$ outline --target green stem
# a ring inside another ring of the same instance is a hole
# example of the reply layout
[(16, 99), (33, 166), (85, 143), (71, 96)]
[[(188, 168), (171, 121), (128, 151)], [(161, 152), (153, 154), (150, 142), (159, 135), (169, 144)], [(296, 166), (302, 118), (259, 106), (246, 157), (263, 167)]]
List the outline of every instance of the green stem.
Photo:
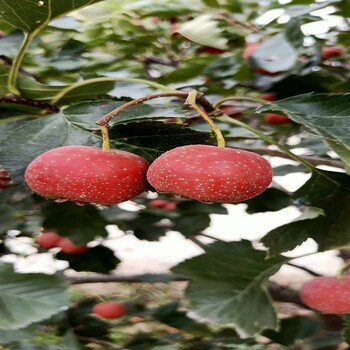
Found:
[(101, 126), (102, 140), (103, 140), (102, 149), (105, 151), (110, 151), (110, 145), (108, 129), (108, 125), (103, 125)]
[(348, 262), (345, 262), (345, 264), (343, 264), (337, 273), (336, 277), (337, 277), (338, 280), (341, 280), (343, 276), (343, 274), (350, 266), (350, 261), (346, 261)]
[(242, 122), (236, 119), (232, 119), (228, 117), (224, 116), (220, 117), (218, 117), (217, 120), (228, 123), (236, 125), (244, 128), (256, 134), (260, 138), (270, 144), (274, 145), (285, 154), (286, 154), (292, 159), (298, 162), (299, 162), (312, 171), (314, 171), (315, 167), (307, 161), (291, 152), (290, 150), (273, 139), (267, 136), (258, 130), (245, 123)]
[(36, 36), (37, 32), (38, 31), (36, 31), (29, 33), (25, 32), (24, 35), (24, 39), (21, 46), (19, 51), (13, 62), (9, 73), (8, 82), (8, 88), (9, 92), (17, 95), (21, 95), (17, 87), (17, 80), (19, 72), (19, 70), (23, 60), (25, 54), (34, 37)]
[(60, 100), (67, 94), (72, 91), (78, 88), (83, 87), (88, 85), (102, 82), (121, 81), (135, 83), (143, 84), (169, 93), (175, 92), (176, 93), (180, 91), (173, 89), (161, 84), (155, 82), (142, 79), (133, 78), (113, 77), (99, 77), (97, 78), (90, 79), (80, 82), (78, 82), (63, 89), (51, 100), (50, 104), (54, 105)]
[(201, 96), (202, 95), (195, 90), (191, 90), (188, 94), (188, 96), (184, 104), (196, 110), (200, 115), (211, 127), (216, 136), (218, 147), (225, 147), (225, 141), (223, 136), (220, 130), (215, 123), (210, 117), (197, 103), (197, 98)]
[(222, 104), (225, 102), (230, 101), (242, 101), (258, 103), (258, 104), (263, 105), (269, 104), (270, 102), (257, 98), (252, 97), (236, 96), (231, 96), (233, 97), (228, 97), (220, 100), (215, 103), (213, 107), (217, 108)]
[(42, 22), (40, 26), (39, 26), (31, 32), (24, 32), (24, 39), (22, 43), (18, 53), (12, 64), (9, 74), (8, 81), (8, 88), (9, 92), (17, 95), (21, 95), (17, 87), (17, 81), (20, 67), (27, 50), (33, 40), (38, 33), (50, 22), (51, 18), (51, 0), (48, 0), (48, 12), (46, 20)]

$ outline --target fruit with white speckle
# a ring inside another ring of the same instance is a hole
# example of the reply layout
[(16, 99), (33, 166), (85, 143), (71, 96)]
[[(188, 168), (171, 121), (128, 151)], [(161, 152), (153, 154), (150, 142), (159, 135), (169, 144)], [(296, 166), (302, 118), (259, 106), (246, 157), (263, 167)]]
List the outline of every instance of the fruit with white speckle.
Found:
[(229, 203), (240, 202), (256, 196), (264, 191), (270, 185), (272, 178), (272, 168), (268, 161), (263, 157), (255, 153), (236, 149), (206, 145), (189, 145), (178, 147), (166, 152), (156, 159), (150, 166), (147, 173), (148, 181), (155, 190), (162, 193), (168, 193), (205, 202), (214, 202)]
[(145, 159), (135, 154), (119, 150), (104, 151), (98, 148), (86, 146), (62, 146), (48, 151), (40, 155), (30, 163), (25, 173), (25, 180), (30, 189), (43, 196), (61, 201), (69, 200), (79, 203), (89, 203), (107, 205), (118, 203), (131, 199), (146, 190), (148, 186), (146, 175), (148, 163)]
[(301, 288), (299, 292), (300, 297), (303, 303), (311, 308), (326, 314), (350, 314), (350, 276), (343, 275), (341, 279), (334, 277), (330, 277), (324, 276), (316, 277), (306, 282)]

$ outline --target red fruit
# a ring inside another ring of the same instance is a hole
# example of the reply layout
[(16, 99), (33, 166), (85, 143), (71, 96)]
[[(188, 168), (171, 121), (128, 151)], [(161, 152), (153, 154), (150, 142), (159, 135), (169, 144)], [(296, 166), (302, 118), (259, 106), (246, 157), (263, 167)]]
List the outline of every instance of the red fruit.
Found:
[(242, 116), (242, 113), (233, 106), (231, 105), (220, 105), (219, 110), (224, 113), (228, 116), (232, 118), (238, 118)]
[(67, 254), (77, 254), (86, 252), (88, 249), (87, 245), (77, 245), (72, 242), (69, 238), (62, 238), (58, 243), (57, 247), (61, 248), (62, 252), (66, 253)]
[(62, 237), (55, 232), (49, 231), (48, 232), (44, 232), (39, 236), (36, 239), (37, 244), (42, 248), (44, 249), (48, 249), (56, 247), (58, 247), (58, 245)]
[(189, 145), (176, 148), (166, 152), (156, 159), (150, 166), (147, 175), (149, 183), (158, 191), (164, 193), (170, 193), (205, 202), (219, 202), (228, 203), (244, 201), (257, 195), (264, 191), (269, 185), (272, 179), (272, 171), (271, 166), (267, 160), (258, 154), (242, 150), (205, 145)]
[(117, 318), (122, 316), (126, 314), (128, 310), (127, 309), (125, 305), (121, 303), (113, 301), (108, 301), (106, 302), (102, 302), (97, 304), (93, 306), (93, 312), (103, 318), (110, 319)]
[(261, 44), (259, 43), (247, 43), (246, 46), (242, 56), (247, 62), (254, 53), (256, 51), (261, 47)]
[(226, 50), (214, 47), (208, 46), (204, 46), (197, 49), (197, 53), (203, 53), (208, 54), (219, 55), (225, 52), (226, 52)]
[(8, 187), (9, 187), (10, 184), (12, 180), (8, 172), (9, 171), (3, 170), (5, 169), (0, 169), (0, 189), (4, 189)]
[(147, 189), (146, 170), (147, 172), (148, 162), (140, 156), (127, 152), (118, 150), (104, 151), (98, 148), (85, 146), (63, 146), (46, 152), (34, 159), (29, 165), (25, 173), (25, 179), (28, 186), (35, 192), (45, 197), (57, 199), (60, 201), (69, 200), (81, 203), (90, 203), (106, 205), (122, 202), (130, 199), (138, 195)]
[(265, 100), (266, 101), (272, 101), (270, 102), (276, 101), (276, 93), (272, 92), (268, 92), (266, 93), (265, 93), (261, 95), (261, 99)]
[(267, 123), (274, 124), (283, 124), (290, 123), (290, 119), (286, 116), (278, 114), (268, 113), (270, 114), (266, 114), (264, 118)]
[(330, 277), (320, 276), (322, 277), (317, 277), (310, 280), (303, 285), (299, 292), (300, 297), (303, 303), (308, 306), (323, 313), (332, 314), (346, 314), (350, 313), (350, 276), (343, 276), (341, 280), (334, 277)]
[(344, 48), (343, 48), (339, 46), (329, 46), (327, 47), (323, 47), (322, 50), (322, 55), (325, 59), (326, 58), (338, 57), (344, 54)]
[(163, 199), (155, 199), (149, 202), (149, 206), (153, 208), (162, 209), (168, 211), (175, 211), (177, 206), (175, 202), (170, 201)]

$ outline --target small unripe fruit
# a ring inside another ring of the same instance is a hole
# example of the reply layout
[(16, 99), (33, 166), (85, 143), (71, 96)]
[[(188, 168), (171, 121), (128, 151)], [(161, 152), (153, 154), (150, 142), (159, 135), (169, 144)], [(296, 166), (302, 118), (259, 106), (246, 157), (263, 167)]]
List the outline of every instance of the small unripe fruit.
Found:
[(62, 238), (58, 243), (57, 247), (61, 248), (62, 252), (63, 252), (67, 254), (78, 254), (83, 253), (88, 251), (88, 249), (87, 245), (77, 245), (72, 242), (69, 238)]
[(300, 297), (303, 303), (311, 308), (326, 314), (346, 314), (350, 313), (350, 276), (344, 276), (340, 279), (333, 277), (320, 276), (312, 279), (306, 282), (302, 287), (299, 292)]
[(98, 315), (103, 318), (108, 319), (112, 319), (116, 318), (121, 317), (127, 313), (128, 312), (127, 307), (123, 304), (119, 302), (112, 301), (108, 301), (106, 302), (102, 302), (97, 304), (93, 306), (93, 313)]
[(148, 162), (140, 156), (128, 152), (117, 150), (105, 151), (99, 148), (84, 146), (63, 146), (46, 152), (40, 155), (30, 163), (25, 173), (25, 179), (28, 186), (35, 192), (45, 197), (57, 199), (59, 201), (69, 200), (80, 203), (89, 203), (106, 205), (118, 203), (131, 199), (146, 190), (148, 186), (146, 178), (146, 173), (148, 166)]
[(158, 192), (165, 193), (169, 193), (205, 202), (214, 202), (231, 203), (244, 201), (261, 193), (268, 187), (272, 179), (272, 168), (268, 161), (260, 155), (247, 151), (229, 148), (204, 145), (190, 145), (175, 148), (164, 153), (153, 162), (150, 166), (147, 175), (148, 181)]
[(59, 243), (62, 238), (62, 237), (55, 232), (51, 231), (46, 231), (48, 232), (43, 232), (41, 235), (36, 238), (36, 241), (39, 246), (44, 249), (50, 249), (58, 246)]

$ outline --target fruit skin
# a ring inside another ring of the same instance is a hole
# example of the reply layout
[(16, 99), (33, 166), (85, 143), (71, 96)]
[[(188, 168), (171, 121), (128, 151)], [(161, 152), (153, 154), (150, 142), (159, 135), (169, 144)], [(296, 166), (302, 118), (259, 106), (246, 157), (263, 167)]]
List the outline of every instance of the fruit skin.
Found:
[(94, 305), (92, 311), (96, 314), (103, 318), (110, 319), (112, 319), (120, 317), (124, 315), (128, 312), (127, 307), (123, 304), (119, 302), (112, 301), (108, 301), (106, 302), (102, 302)]
[(62, 238), (62, 237), (55, 232), (53, 231), (46, 231), (48, 232), (43, 232), (41, 235), (36, 238), (36, 241), (39, 246), (44, 249), (50, 249), (58, 246), (59, 243)]
[(290, 119), (286, 116), (279, 114), (277, 114), (269, 113), (265, 115), (264, 119), (267, 123), (274, 124), (285, 124), (290, 123)]
[(64, 146), (47, 151), (40, 155), (31, 162), (25, 172), (25, 180), (28, 186), (35, 192), (45, 197), (57, 199), (60, 201), (68, 200), (80, 203), (90, 203), (106, 205), (118, 203), (131, 199), (146, 190), (148, 186), (146, 178), (146, 173), (148, 166), (148, 162), (140, 156), (127, 152), (118, 150), (104, 151), (98, 148), (86, 146)]
[(204, 202), (212, 202), (231, 203), (244, 201), (261, 193), (268, 187), (272, 179), (272, 168), (268, 161), (260, 155), (250, 152), (242, 150), (206, 145), (188, 145), (175, 148), (164, 153), (153, 162), (148, 169), (147, 176), (149, 183), (158, 191), (162, 193), (170, 193)]
[(334, 277), (321, 276), (312, 279), (306, 282), (301, 288), (299, 292), (299, 295), (303, 303), (311, 308), (327, 314), (346, 314), (350, 313), (350, 276), (343, 276), (341, 280)]
[(58, 242), (57, 247), (61, 248), (62, 252), (66, 253), (67, 254), (78, 254), (82, 253), (87, 252), (89, 248), (88, 249), (87, 245), (77, 245), (72, 242), (69, 238), (63, 238)]

